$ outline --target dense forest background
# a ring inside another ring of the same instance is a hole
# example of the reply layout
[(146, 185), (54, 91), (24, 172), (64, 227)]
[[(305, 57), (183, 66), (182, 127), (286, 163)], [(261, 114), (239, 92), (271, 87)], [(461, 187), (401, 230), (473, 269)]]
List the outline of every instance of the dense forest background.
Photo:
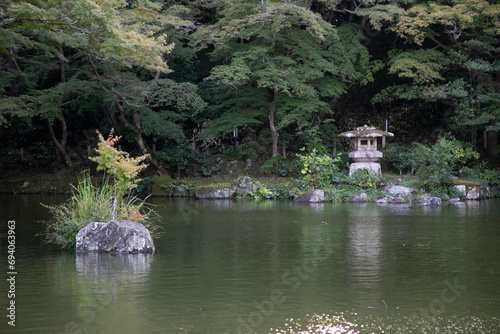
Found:
[(98, 141), (95, 129), (106, 135), (113, 127), (122, 139), (123, 149), (137, 155), (149, 154), (149, 165), (160, 174), (180, 173), (185, 166), (201, 157), (222, 154), (237, 159), (267, 160), (308, 146), (329, 151), (346, 148), (336, 134), (365, 124), (384, 129), (386, 121), (398, 145), (405, 146), (414, 142), (433, 143), (441, 136), (446, 135), (471, 144), (492, 167), (498, 166), (500, 120), (500, 5), (494, 0), (357, 0), (277, 1), (199, 0), (195, 1), (103, 0), (0, 0), (0, 160), (18, 162), (21, 158), (33, 165), (54, 170), (61, 168), (84, 168), (90, 164), (87, 157)]

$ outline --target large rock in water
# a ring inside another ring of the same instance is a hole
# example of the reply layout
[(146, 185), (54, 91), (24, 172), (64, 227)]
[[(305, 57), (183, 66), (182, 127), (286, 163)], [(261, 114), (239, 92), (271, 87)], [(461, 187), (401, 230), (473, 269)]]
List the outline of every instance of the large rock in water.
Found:
[(80, 230), (76, 237), (76, 252), (105, 252), (128, 253), (154, 253), (155, 248), (149, 231), (145, 226), (137, 222), (123, 221), (112, 221), (106, 223), (98, 222), (92, 222), (88, 224)]

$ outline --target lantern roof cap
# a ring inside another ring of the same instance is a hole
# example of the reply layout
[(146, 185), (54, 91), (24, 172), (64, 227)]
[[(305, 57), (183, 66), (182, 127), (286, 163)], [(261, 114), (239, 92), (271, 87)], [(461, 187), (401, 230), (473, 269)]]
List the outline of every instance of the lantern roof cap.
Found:
[(338, 135), (340, 137), (354, 138), (359, 137), (375, 137), (394, 136), (394, 134), (386, 131), (375, 129), (377, 128), (365, 125), (361, 127), (357, 127), (355, 130), (344, 132)]

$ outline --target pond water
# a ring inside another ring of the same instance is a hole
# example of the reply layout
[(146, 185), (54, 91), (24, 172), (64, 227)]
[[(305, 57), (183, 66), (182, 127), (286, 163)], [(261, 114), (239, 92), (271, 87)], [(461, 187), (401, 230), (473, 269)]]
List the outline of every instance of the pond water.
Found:
[[(190, 199), (152, 198), (162, 218), (163, 235), (155, 241), (157, 252), (153, 255), (78, 255), (58, 251), (44, 244), (38, 234), (44, 230), (40, 220), (47, 218), (47, 211), (40, 203), (60, 203), (65, 197), (29, 195), (0, 195), (0, 255), (2, 259), (0, 306), (2, 313), (1, 333), (270, 333), (500, 333), (500, 200), (469, 202), (464, 207), (445, 204), (440, 208), (401, 205), (345, 204), (300, 205), (284, 201), (198, 201)], [(7, 226), (9, 220), (15, 220), (16, 242), (16, 275), (15, 287), (16, 327), (8, 326), (9, 287), (7, 261)]]

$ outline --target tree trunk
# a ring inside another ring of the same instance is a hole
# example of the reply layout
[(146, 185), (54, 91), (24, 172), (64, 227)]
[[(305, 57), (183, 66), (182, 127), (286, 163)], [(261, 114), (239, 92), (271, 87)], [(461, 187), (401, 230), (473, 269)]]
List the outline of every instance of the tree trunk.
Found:
[[(63, 159), (64, 164), (69, 167), (73, 167), (73, 164), (66, 150), (67, 140), (67, 124), (63, 112), (59, 110), (59, 120), (61, 124), (61, 140), (59, 141), (56, 137), (54, 132), (53, 125), (47, 118), (46, 123), (51, 138), (58, 151), (60, 152)], [(66, 82), (66, 65), (64, 59), (63, 50), (60, 46), (60, 51), (63, 56), (60, 62), (60, 79), (62, 83)], [(61, 97), (61, 102), (64, 101), (66, 93), (63, 90)]]
[(47, 118), (46, 123), (51, 138), (58, 151), (59, 151), (63, 159), (64, 164), (69, 167), (73, 167), (73, 164), (66, 150), (67, 136), (67, 127), (65, 119), (61, 111), (60, 114), (60, 118), (62, 135), (61, 136), (61, 142), (57, 139), (54, 132), (53, 125)]
[(121, 105), (119, 101), (117, 101), (117, 105), (120, 112), (120, 116), (119, 117), (126, 127), (132, 130), (134, 134), (135, 140), (140, 150), (143, 155), (147, 155), (147, 160), (162, 174), (167, 174), (167, 171), (163, 167), (153, 156), (151, 150), (147, 146), (142, 136), (141, 124), (137, 110), (133, 109), (132, 113), (133, 123), (132, 125), (125, 117), (125, 111)]
[[(495, 157), (498, 155), (495, 151), (494, 149), (498, 144), (498, 135), (496, 131), (488, 131), (487, 135), (488, 141), (488, 145), (487, 152), (491, 155), (489, 156)], [(498, 121), (498, 119), (492, 119), (494, 120), (490, 120), (490, 125), (496, 125)]]
[(471, 141), (474, 148), (476, 148), (476, 144), (477, 134), (476, 127), (474, 124), (471, 129)]
[(278, 96), (279, 94), (277, 90), (274, 90), (273, 95), (273, 99), (270, 105), (269, 114), (269, 124), (271, 132), (272, 140), (272, 157), (276, 157), (278, 154), (278, 139), (279, 135), (276, 129), (274, 121), (275, 116), (276, 106), (278, 102)]

